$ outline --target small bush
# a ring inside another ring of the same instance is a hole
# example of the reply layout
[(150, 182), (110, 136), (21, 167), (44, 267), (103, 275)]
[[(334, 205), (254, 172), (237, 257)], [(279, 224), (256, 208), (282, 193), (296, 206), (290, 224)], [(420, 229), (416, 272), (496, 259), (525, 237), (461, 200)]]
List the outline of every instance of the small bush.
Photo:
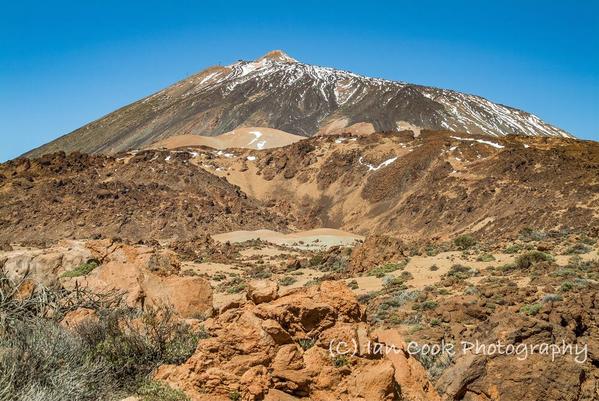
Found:
[(414, 305), (414, 309), (419, 310), (430, 310), (435, 309), (438, 305), (438, 303), (434, 301), (430, 300), (426, 300), (426, 301)]
[(218, 289), (223, 290), (229, 294), (234, 294), (239, 293), (245, 290), (246, 284), (242, 278), (237, 276), (230, 279), (223, 283), (219, 284)]
[(529, 227), (525, 227), (527, 228), (522, 229), (520, 233), (520, 238), (524, 241), (528, 242), (535, 241), (540, 241), (546, 238), (547, 234), (541, 231), (535, 230)]
[(186, 394), (179, 390), (174, 389), (165, 384), (153, 380), (145, 382), (138, 390), (137, 393), (139, 396), (141, 401), (188, 401), (189, 399)]
[(556, 294), (547, 294), (545, 295), (544, 295), (541, 301), (542, 303), (546, 303), (562, 301), (563, 298), (560, 295)]
[(333, 358), (333, 363), (335, 367), (339, 368), (347, 365), (348, 363), (348, 359), (343, 355), (338, 355)]
[(464, 290), (464, 294), (467, 295), (477, 295), (479, 292), (477, 288), (473, 286), (469, 286)]
[(518, 269), (527, 269), (539, 262), (546, 261), (552, 261), (553, 257), (550, 255), (540, 251), (531, 251), (518, 256), (515, 261), (514, 267)]
[(222, 273), (215, 273), (211, 278), (212, 280), (217, 281), (221, 281), (226, 279), (227, 278), (226, 274)]
[(486, 253), (481, 255), (480, 254), (477, 258), (477, 261), (482, 262), (489, 262), (494, 261), (496, 260), (494, 256), (491, 254)]
[(314, 255), (309, 261), (309, 265), (312, 267), (318, 266), (322, 264), (324, 262), (324, 258), (323, 257), (321, 254), (316, 254), (318, 255)]
[(359, 285), (357, 281), (355, 280), (351, 280), (351, 281), (347, 283), (348, 287), (353, 290), (355, 290), (359, 288)]
[(466, 250), (474, 246), (477, 242), (475, 238), (470, 235), (461, 235), (454, 239), (454, 244), (458, 249), (462, 250)]
[(289, 286), (295, 283), (298, 280), (294, 277), (290, 276), (286, 276), (279, 280), (279, 285), (284, 286)]
[(232, 401), (237, 401), (241, 400), (241, 394), (236, 390), (229, 392), (229, 399)]
[(454, 264), (446, 275), (449, 277), (460, 279), (464, 279), (469, 278), (475, 276), (479, 274), (478, 270), (474, 269), (470, 267), (459, 264)]
[(577, 244), (570, 246), (565, 252), (565, 254), (570, 255), (584, 254), (588, 253), (592, 251), (592, 249), (590, 246), (583, 243), (577, 243)]
[(100, 265), (99, 261), (95, 259), (91, 259), (72, 270), (67, 272), (63, 273), (63, 277), (73, 278), (74, 277), (84, 276), (88, 274)]
[(513, 244), (509, 246), (503, 251), (507, 254), (512, 254), (519, 253), (522, 248), (520, 245), (516, 244)]
[(298, 342), (298, 343), (303, 350), (305, 351), (313, 347), (315, 343), (315, 340), (310, 338), (306, 338), (304, 339), (300, 339)]
[(406, 290), (395, 294), (384, 300), (380, 305), (386, 305), (386, 307), (391, 307), (396, 308), (400, 307), (409, 302), (416, 300), (421, 293), (418, 291)]
[(573, 289), (574, 288), (574, 284), (572, 282), (566, 281), (561, 284), (559, 290), (561, 292), (567, 292)]
[(538, 314), (538, 313), (542, 307), (543, 306), (539, 303), (533, 303), (535, 304), (531, 304), (525, 305), (521, 307), (520, 312), (530, 316), (534, 316)]
[(384, 277), (387, 274), (398, 270), (404, 268), (406, 263), (387, 263), (382, 265), (381, 265), (374, 268), (369, 271), (367, 275), (370, 276), (374, 276), (380, 278)]
[(432, 264), (434, 265), (430, 266), (429, 270), (432, 271), (438, 271), (439, 269), (439, 268), (436, 264)]

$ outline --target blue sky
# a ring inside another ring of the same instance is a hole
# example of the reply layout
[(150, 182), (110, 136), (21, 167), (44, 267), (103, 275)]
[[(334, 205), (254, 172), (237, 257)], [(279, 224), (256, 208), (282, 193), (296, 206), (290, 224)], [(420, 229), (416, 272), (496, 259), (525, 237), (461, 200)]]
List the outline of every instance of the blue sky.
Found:
[(281, 49), (303, 62), (336, 67), (367, 75), (453, 89), (483, 96), (497, 102), (524, 109), (582, 138), (599, 140), (599, 1), (495, 1), (426, 1), (353, 2), (211, 1), (103, 1), (3, 2), (0, 17), (0, 161), (9, 159), (83, 125), (88, 122), (211, 65), (232, 63), (238, 59), (254, 59), (273, 49)]

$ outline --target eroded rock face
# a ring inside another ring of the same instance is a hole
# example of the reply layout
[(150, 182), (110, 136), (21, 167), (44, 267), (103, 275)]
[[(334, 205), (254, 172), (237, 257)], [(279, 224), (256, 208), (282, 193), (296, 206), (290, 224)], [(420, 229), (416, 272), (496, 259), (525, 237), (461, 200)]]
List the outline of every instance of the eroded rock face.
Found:
[(172, 308), (176, 314), (183, 318), (193, 318), (211, 316), (213, 307), (212, 298), (212, 288), (207, 280), (196, 276), (188, 277), (176, 275), (180, 269), (180, 263), (176, 255), (170, 251), (158, 250), (144, 246), (132, 246), (120, 243), (114, 243), (105, 240), (93, 241), (88, 244), (96, 258), (102, 262), (98, 267), (86, 275), (72, 278), (61, 278), (62, 284), (69, 289), (75, 286), (87, 289), (95, 293), (119, 292), (123, 294), (128, 305), (137, 307), (168, 306)]
[(389, 236), (382, 236), (376, 235), (367, 237), (364, 243), (354, 249), (351, 256), (351, 262), (350, 269), (352, 273), (361, 273), (380, 264), (388, 262), (398, 262), (406, 259), (407, 254), (403, 242), (397, 238)]
[[(270, 302), (257, 305), (250, 302), (241, 307), (227, 310), (216, 318), (207, 320), (204, 325), (213, 337), (199, 341), (196, 353), (181, 366), (164, 365), (155, 373), (157, 378), (183, 390), (194, 400), (227, 400), (230, 394), (239, 394), (242, 400), (314, 400), (391, 401), (403, 397), (408, 400), (437, 400), (438, 396), (417, 361), (402, 351), (393, 358), (366, 354), (366, 343), (370, 340), (362, 311), (355, 297), (343, 283), (325, 282), (318, 287), (302, 288)], [(329, 343), (339, 340), (346, 341), (351, 348), (355, 344), (355, 356), (330, 354)], [(398, 368), (413, 366), (412, 370), (398, 374)]]
[(45, 249), (21, 249), (11, 250), (0, 256), (0, 266), (7, 278), (16, 284), (21, 283), (27, 286), (35, 287), (39, 286), (52, 287), (58, 284), (58, 277), (60, 273), (73, 269), (93, 257), (92, 252), (87, 248), (83, 242), (77, 241), (61, 241), (51, 248)]
[(520, 401), (553, 400), (596, 400), (599, 395), (597, 385), (599, 378), (599, 371), (593, 365), (593, 351), (595, 344), (592, 336), (582, 335), (578, 338), (568, 333), (568, 329), (563, 329), (549, 323), (506, 312), (492, 316), (479, 330), (479, 340), (481, 344), (493, 344), (501, 341), (505, 344), (561, 344), (560, 338), (569, 344), (587, 344), (589, 348), (588, 360), (584, 363), (577, 363), (572, 355), (558, 355), (553, 362), (551, 356), (535, 354), (523, 355), (490, 355), (467, 353), (458, 357), (454, 364), (445, 371), (436, 383), (437, 390), (444, 395), (444, 400), (488, 401), (495, 400)]

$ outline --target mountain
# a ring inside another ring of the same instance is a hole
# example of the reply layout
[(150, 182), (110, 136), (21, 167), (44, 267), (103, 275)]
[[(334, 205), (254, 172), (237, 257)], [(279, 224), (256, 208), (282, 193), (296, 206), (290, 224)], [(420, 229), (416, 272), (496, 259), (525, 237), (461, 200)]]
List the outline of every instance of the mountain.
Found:
[(217, 136), (240, 127), (268, 127), (303, 136), (350, 131), (357, 128), (363, 132), (432, 129), (498, 136), (513, 134), (532, 136), (547, 136), (570, 137), (569, 133), (542, 121), (538, 117), (526, 112), (491, 102), (481, 97), (448, 90), (361, 76), (350, 72), (301, 63), (280, 51), (273, 51), (254, 61), (240, 61), (231, 65), (211, 67), (152, 95), (122, 108), (28, 153), (29, 157), (60, 150), (110, 154), (120, 151), (143, 147), (172, 136), (185, 135)]

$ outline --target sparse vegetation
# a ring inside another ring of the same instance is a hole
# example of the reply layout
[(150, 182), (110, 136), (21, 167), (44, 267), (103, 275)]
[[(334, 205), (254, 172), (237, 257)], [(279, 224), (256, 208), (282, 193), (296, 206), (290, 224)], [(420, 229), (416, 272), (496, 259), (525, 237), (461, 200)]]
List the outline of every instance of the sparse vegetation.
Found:
[(496, 260), (494, 256), (493, 255), (488, 253), (483, 253), (485, 254), (482, 254), (477, 257), (477, 261), (482, 262), (489, 262), (494, 261)]
[(430, 300), (427, 300), (420, 303), (414, 304), (414, 305), (413, 309), (418, 310), (424, 311), (425, 310), (430, 310), (435, 309), (438, 305), (438, 303), (434, 301)]
[(348, 287), (353, 290), (355, 290), (359, 288), (359, 285), (357, 281), (355, 280), (350, 280), (352, 281), (348, 282)]
[(189, 398), (182, 391), (174, 389), (163, 383), (152, 380), (146, 382), (138, 389), (137, 394), (141, 401), (189, 401)]
[(574, 245), (573, 245), (566, 249), (565, 254), (568, 255), (586, 254), (592, 251), (592, 247), (584, 243), (580, 242)]
[[(146, 383), (145, 379), (158, 365), (183, 363), (194, 351), (199, 338), (191, 328), (175, 319), (169, 308), (147, 309), (144, 313), (120, 305), (118, 298), (112, 294), (100, 296), (79, 292), (42, 290), (43, 295), (32, 293), (28, 298), (18, 299), (11, 297), (10, 283), (0, 276), (0, 315), (2, 319), (2, 334), (0, 340), (0, 400), (33, 400), (56, 401), (71, 400), (94, 401), (138, 393), (150, 401), (161, 399), (177, 401), (186, 399), (167, 389), (159, 389), (153, 384)], [(93, 307), (99, 319), (85, 321), (74, 330), (69, 330), (58, 324), (66, 312), (83, 306)]]
[(530, 227), (526, 227), (520, 231), (520, 238), (521, 240), (526, 242), (539, 241), (543, 240), (547, 235), (545, 232), (536, 230)]
[(574, 284), (573, 283), (569, 281), (564, 281), (560, 286), (559, 291), (562, 292), (567, 292), (573, 289), (574, 288)]
[(513, 245), (510, 245), (503, 251), (507, 254), (513, 254), (518, 253), (520, 252), (522, 248), (520, 245), (516, 244), (511, 244)]
[(563, 298), (558, 294), (545, 294), (540, 302), (545, 303), (557, 302), (562, 301)]
[(83, 263), (74, 269), (70, 271), (63, 273), (63, 277), (71, 278), (75, 277), (84, 276), (88, 274), (95, 269), (100, 265), (99, 261), (95, 259), (91, 259), (84, 263)]
[(518, 256), (514, 263), (514, 268), (523, 270), (527, 269), (539, 262), (548, 261), (552, 261), (553, 257), (546, 253), (539, 251), (530, 251)]
[(535, 304), (528, 304), (521, 307), (520, 312), (527, 315), (532, 316), (536, 316), (542, 307), (542, 304), (538, 303), (533, 303)]
[(298, 342), (298, 343), (303, 350), (305, 351), (313, 347), (315, 343), (315, 340), (310, 338), (306, 338), (304, 339), (300, 339)]
[(333, 363), (336, 368), (339, 368), (347, 365), (348, 363), (348, 358), (343, 355), (338, 355), (333, 358)]
[(289, 286), (295, 283), (298, 280), (294, 277), (290, 276), (286, 276), (279, 280), (279, 285), (284, 286)]
[(460, 250), (466, 250), (474, 246), (477, 242), (475, 238), (470, 235), (461, 235), (454, 239), (454, 245)]
[(478, 270), (474, 269), (470, 267), (459, 264), (454, 264), (446, 275), (449, 277), (459, 279), (461, 280), (475, 276), (479, 274)]
[(406, 265), (408, 261), (405, 261), (401, 263), (387, 263), (376, 267), (370, 270), (367, 275), (370, 276), (374, 276), (380, 278), (384, 277), (385, 275), (398, 270), (403, 269)]

